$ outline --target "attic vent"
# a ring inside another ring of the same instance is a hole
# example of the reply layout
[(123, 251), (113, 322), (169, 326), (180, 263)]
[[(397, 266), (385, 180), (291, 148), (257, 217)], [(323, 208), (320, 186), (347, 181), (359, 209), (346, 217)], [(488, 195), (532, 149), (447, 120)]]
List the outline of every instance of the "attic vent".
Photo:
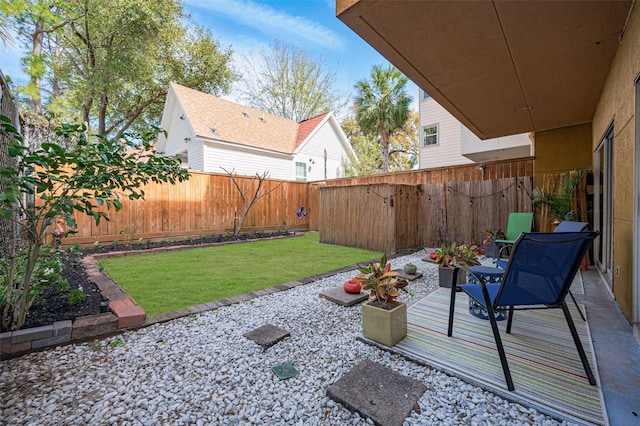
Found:
[(247, 117), (248, 119), (249, 115), (248, 111), (246, 108), (243, 112), (243, 116)]

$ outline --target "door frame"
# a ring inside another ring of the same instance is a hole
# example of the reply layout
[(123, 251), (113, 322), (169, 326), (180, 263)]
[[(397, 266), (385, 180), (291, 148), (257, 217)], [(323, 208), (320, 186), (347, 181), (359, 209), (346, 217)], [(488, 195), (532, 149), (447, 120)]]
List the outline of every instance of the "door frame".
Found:
[(635, 91), (635, 124), (634, 135), (635, 141), (634, 188), (634, 208), (633, 231), (634, 236), (633, 240), (633, 252), (632, 270), (633, 272), (632, 283), (633, 305), (632, 312), (633, 331), (636, 339), (640, 344), (640, 72), (636, 78), (634, 83)]

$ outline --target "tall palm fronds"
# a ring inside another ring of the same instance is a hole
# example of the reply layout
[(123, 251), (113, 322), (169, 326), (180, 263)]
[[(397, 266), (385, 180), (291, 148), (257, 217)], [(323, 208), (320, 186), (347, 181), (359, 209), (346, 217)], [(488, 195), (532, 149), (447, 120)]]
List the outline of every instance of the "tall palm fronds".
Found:
[(574, 177), (570, 171), (563, 174), (559, 185), (554, 192), (550, 193), (546, 192), (542, 189), (537, 187), (532, 191), (532, 202), (535, 204), (543, 204), (548, 206), (555, 218), (562, 220), (574, 220), (576, 213), (572, 208), (572, 199), (576, 188), (581, 179), (590, 171), (590, 167), (580, 170), (574, 171)]

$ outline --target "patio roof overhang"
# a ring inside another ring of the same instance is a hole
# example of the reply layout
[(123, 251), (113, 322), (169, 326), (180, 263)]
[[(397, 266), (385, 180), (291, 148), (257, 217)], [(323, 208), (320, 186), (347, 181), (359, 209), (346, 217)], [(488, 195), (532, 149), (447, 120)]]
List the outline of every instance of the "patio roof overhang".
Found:
[(354, 0), (336, 0), (336, 13), (339, 18), (480, 138), (484, 139), (532, 131), (540, 131), (591, 122), (593, 117), (632, 4), (631, 0), (607, 1), (516, 1)]

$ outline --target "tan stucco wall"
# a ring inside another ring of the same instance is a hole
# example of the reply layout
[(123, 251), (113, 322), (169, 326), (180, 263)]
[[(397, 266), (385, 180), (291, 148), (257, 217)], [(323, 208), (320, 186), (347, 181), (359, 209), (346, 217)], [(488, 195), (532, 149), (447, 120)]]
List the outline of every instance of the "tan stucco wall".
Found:
[[(592, 145), (592, 130), (591, 123), (571, 126), (546, 131), (536, 132), (534, 136), (534, 187), (543, 187), (543, 175), (548, 174), (559, 174), (571, 170), (575, 170), (592, 167), (593, 160)], [(540, 209), (536, 207), (534, 221), (534, 230), (539, 231), (547, 228), (540, 223)]]
[(535, 133), (534, 146), (534, 186), (541, 187), (544, 174), (554, 174), (563, 173), (569, 170), (581, 169), (591, 167), (593, 162), (592, 143), (592, 128), (590, 123), (581, 125), (572, 126), (545, 131)]
[[(628, 320), (632, 321), (633, 296), (632, 291), (633, 263), (633, 203), (634, 173), (640, 173), (634, 167), (634, 82), (640, 72), (640, 5), (636, 4), (633, 10), (623, 37), (615, 57), (594, 117), (592, 143), (594, 150), (602, 138), (609, 124), (613, 121), (614, 125), (613, 158), (614, 156), (613, 211), (613, 293)], [(619, 273), (615, 272), (619, 266)]]

